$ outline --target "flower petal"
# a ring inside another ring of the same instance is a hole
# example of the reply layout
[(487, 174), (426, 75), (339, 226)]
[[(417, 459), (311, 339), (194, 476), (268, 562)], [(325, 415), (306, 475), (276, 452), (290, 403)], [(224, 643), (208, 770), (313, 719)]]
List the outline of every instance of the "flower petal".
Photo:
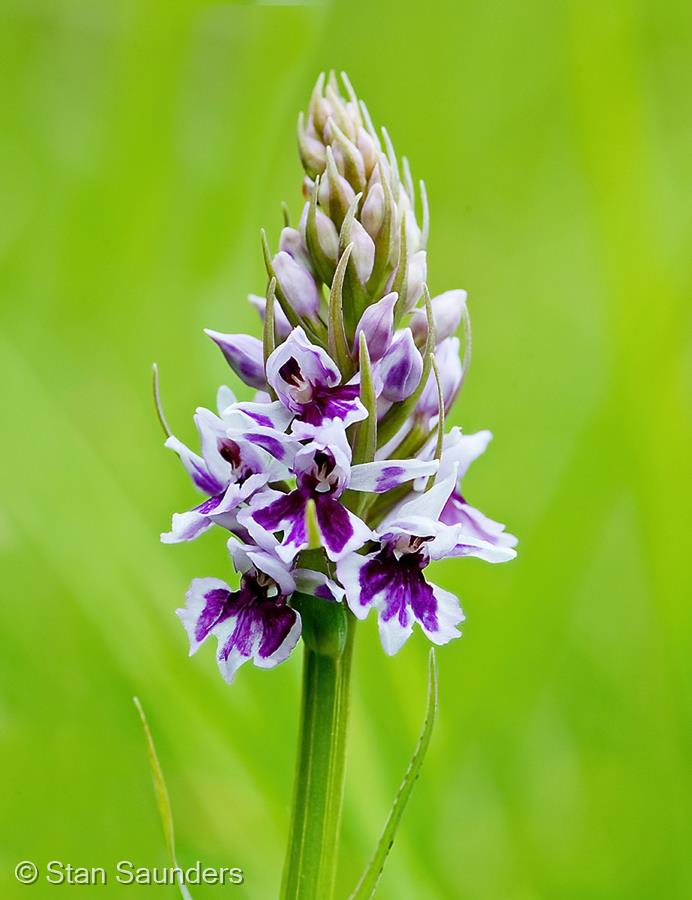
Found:
[(224, 411), (224, 419), (226, 426), (229, 430), (236, 429), (240, 432), (246, 431), (249, 426), (257, 426), (274, 429), (281, 432), (285, 431), (294, 416), (280, 401), (274, 401), (269, 403), (247, 402), (236, 403)]
[(266, 545), (267, 535), (282, 531), (283, 537), (280, 545), (276, 546), (276, 553), (285, 562), (291, 561), (301, 550), (306, 548), (308, 543), (306, 524), (307, 495), (297, 490), (287, 494), (271, 491), (258, 495), (256, 503), (251, 504), (249, 510), (239, 515), (239, 520), (248, 527), (254, 538), (262, 545)]
[(203, 492), (210, 495), (219, 494), (225, 487), (225, 483), (219, 480), (209, 469), (208, 465), (200, 456), (193, 452), (177, 438), (171, 434), (163, 445), (177, 454), (196, 487)]
[(315, 496), (317, 522), (327, 555), (332, 561), (336, 561), (348, 554), (362, 547), (364, 543), (372, 537), (372, 531), (365, 523), (342, 505), (339, 500), (325, 494)]
[(434, 474), (437, 470), (439, 463), (435, 460), (426, 461), (415, 459), (411, 460), (385, 460), (356, 465), (351, 468), (351, 476), (349, 486), (350, 490), (382, 493), (392, 489), (406, 482), (420, 477)]
[(262, 341), (252, 336), (244, 334), (225, 334), (205, 328), (205, 333), (214, 341), (221, 350), (227, 362), (244, 383), (259, 389), (265, 388), (266, 384)]
[(225, 620), (229, 614), (229, 605), (235, 595), (224, 581), (214, 578), (199, 578), (193, 580), (186, 596), (186, 607), (175, 611), (187, 631), (190, 641), (190, 655), (192, 655), (206, 639), (215, 627)]
[(354, 615), (361, 620), (366, 618), (374, 602), (376, 594), (375, 589), (366, 588), (366, 582), (361, 580), (361, 573), (366, 565), (376, 558), (376, 553), (361, 555), (356, 553), (343, 556), (337, 563), (336, 567), (339, 580), (344, 589), (347, 603)]
[[(302, 407), (309, 399), (300, 400), (301, 391), (297, 390), (294, 381), (299, 380), (313, 387), (334, 387), (340, 383), (341, 375), (337, 366), (325, 351), (308, 340), (302, 327), (296, 327), (289, 335), (285, 341), (276, 348), (268, 358), (266, 366), (267, 380), (285, 406), (294, 413), (300, 412)], [(288, 372), (287, 365), (290, 370), (290, 378)]]
[(416, 618), (427, 637), (435, 644), (442, 645), (462, 635), (456, 626), (464, 621), (465, 617), (461, 609), (456, 595), (437, 586), (426, 582), (426, 586), (430, 593), (419, 590), (415, 592), (412, 598), (412, 609)]
[(336, 582), (329, 578), (323, 573), (304, 568), (298, 568), (291, 571), (296, 583), (296, 590), (302, 593), (317, 597), (332, 602), (341, 602), (344, 597), (344, 589)]
[(263, 612), (263, 635), (254, 659), (255, 666), (262, 668), (272, 668), (285, 660), (294, 648), (301, 634), (302, 624), (299, 613), (290, 607), (278, 604), (274, 606), (268, 606)]

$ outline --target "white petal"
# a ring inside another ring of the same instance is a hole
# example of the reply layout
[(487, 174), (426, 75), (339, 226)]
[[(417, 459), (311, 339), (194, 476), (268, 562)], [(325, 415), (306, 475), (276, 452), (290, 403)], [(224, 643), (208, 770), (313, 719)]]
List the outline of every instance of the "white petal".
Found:
[(397, 613), (386, 621), (380, 615), (378, 619), (379, 632), (382, 645), (384, 650), (387, 655), (392, 656), (398, 652), (411, 634), (413, 629), (413, 617), (407, 607), (406, 613), (407, 625), (402, 626)]
[(460, 607), (458, 599), (454, 594), (434, 584), (430, 584), (437, 603), (437, 616), (438, 626), (435, 631), (428, 630), (420, 623), (423, 631), (432, 642), (438, 645), (442, 645), (454, 638), (460, 637), (461, 633), (456, 626), (463, 622), (465, 617)]
[(361, 604), (360, 572), (364, 564), (373, 558), (375, 554), (363, 555), (353, 553), (337, 561), (336, 569), (339, 580), (344, 589), (348, 605), (356, 617), (362, 620), (366, 618), (372, 605), (372, 601), (366, 604)]
[(363, 491), (384, 492), (406, 482), (422, 476), (428, 476), (435, 473), (438, 468), (438, 460), (425, 461), (415, 459), (411, 460), (385, 460), (356, 465), (351, 468), (351, 476), (349, 488), (356, 491)]

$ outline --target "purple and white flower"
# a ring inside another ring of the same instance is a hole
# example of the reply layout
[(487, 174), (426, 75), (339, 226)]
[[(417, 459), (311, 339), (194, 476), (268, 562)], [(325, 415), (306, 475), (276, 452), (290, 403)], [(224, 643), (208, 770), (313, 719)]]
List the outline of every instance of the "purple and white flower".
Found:
[(267, 380), (284, 406), (305, 424), (317, 428), (336, 419), (346, 427), (367, 417), (367, 411), (359, 399), (359, 387), (358, 383), (341, 384), (342, 377), (338, 367), (325, 350), (310, 342), (301, 327), (296, 327), (285, 341), (274, 350), (267, 360), (266, 369)]
[[(516, 538), (467, 502), (460, 483), (469, 466), (488, 445), (490, 432), (463, 435), (456, 427), (440, 439), (440, 388), (445, 413), (450, 409), (463, 383), (468, 356), (461, 360), (455, 331), (466, 314), (466, 292), (450, 290), (430, 300), (435, 332), (435, 367), (425, 364), (430, 309), (425, 310), (429, 213), (423, 182), (418, 194), (405, 159), (401, 163), (384, 128), (380, 137), (344, 75), (342, 91), (334, 74), (318, 80), (307, 115), (299, 120), (299, 147), (305, 170), (303, 209), (297, 229), (285, 222), (275, 254), (264, 245), (268, 281), (276, 280), (272, 330), (265, 329), (262, 338), (207, 330), (231, 368), (255, 393), (251, 401), (237, 402), (227, 387), (219, 390), (216, 413), (200, 407), (194, 415), (201, 447), (197, 454), (171, 434), (159, 407), (168, 447), (177, 453), (204, 501), (187, 512), (176, 514), (163, 542), (187, 541), (218, 524), (233, 534), (228, 546), (241, 581), (236, 591), (217, 578), (195, 579), (188, 592), (186, 609), (177, 611), (190, 636), (191, 653), (212, 634), (218, 640), (218, 665), (228, 682), (246, 661), (270, 668), (286, 658), (301, 635), (301, 618), (290, 602), (295, 591), (333, 604), (344, 601), (361, 620), (375, 608), (384, 650), (395, 654), (418, 624), (430, 640), (441, 645), (458, 636), (463, 616), (457, 597), (425, 579), (428, 564), (444, 557), (473, 556), (495, 563), (514, 558)], [(318, 633), (320, 604), (295, 604), (304, 611), (306, 636)], [(263, 320), (267, 317), (267, 299), (249, 295)], [(368, 372), (360, 355), (361, 335), (368, 349)]]
[[(204, 408), (199, 408), (195, 414), (194, 419), (200, 438), (201, 455), (194, 452), (173, 435), (166, 440), (165, 446), (177, 453), (194, 484), (208, 499), (187, 512), (174, 514), (170, 531), (160, 535), (163, 543), (175, 543), (194, 539), (215, 523), (237, 533), (239, 528), (236, 515), (239, 506), (272, 481), (277, 481), (285, 477), (287, 469), (261, 448), (240, 437), (229, 435), (229, 421)], [(220, 389), (218, 400), (221, 413), (227, 406), (227, 401), (233, 396), (225, 389)]]
[(217, 639), (217, 662), (222, 675), (228, 683), (232, 682), (238, 668), (250, 659), (260, 668), (272, 668), (286, 659), (298, 641), (301, 631), (300, 614), (286, 603), (296, 588), (296, 581), (285, 565), (268, 551), (253, 546), (240, 544), (231, 538), (228, 546), (235, 566), (241, 577), (239, 588), (234, 591), (224, 582), (216, 578), (194, 579), (188, 591), (186, 607), (177, 611), (190, 639), (190, 655), (194, 654), (211, 634)]
[[(358, 549), (372, 537), (371, 529), (339, 500), (346, 489), (363, 492), (383, 493), (404, 483), (435, 472), (438, 465), (436, 461), (407, 460), (386, 460), (352, 466), (349, 447), (342, 432), (333, 427), (321, 429), (313, 439), (296, 453), (292, 467), (296, 480), (296, 488), (288, 493), (268, 489), (256, 495), (248, 508), (239, 514), (239, 520), (258, 543), (276, 548), (276, 553), (287, 562), (309, 546), (307, 514), (309, 500), (314, 502), (317, 528), (327, 555), (333, 562)], [(280, 531), (283, 536), (279, 546), (272, 535)]]
[[(456, 465), (458, 480), (440, 513), (440, 521), (447, 525), (461, 525), (463, 533), (472, 535), (497, 547), (514, 548), (518, 542), (515, 536), (505, 531), (505, 526), (491, 519), (466, 501), (461, 491), (461, 482), (471, 464), (484, 452), (492, 438), (491, 431), (485, 430), (467, 435), (462, 434), (458, 427), (453, 427), (444, 439), (440, 467), (437, 478), (442, 479), (447, 477)], [(423, 487), (422, 481), (415, 487)]]
[(491, 562), (501, 562), (512, 558), (516, 554), (509, 548), (498, 548), (487, 542), (463, 533), (461, 525), (448, 526), (440, 521), (440, 515), (456, 483), (457, 471), (455, 466), (450, 475), (427, 492), (405, 503), (387, 517), (378, 529), (378, 549), (364, 555), (353, 553), (337, 562), (337, 575), (345, 590), (347, 602), (355, 615), (362, 620), (373, 607), (377, 611), (380, 635), (385, 652), (393, 656), (411, 635), (416, 622), (433, 643), (444, 644), (461, 634), (457, 628), (464, 618), (456, 596), (426, 580), (423, 571), (431, 561), (451, 556), (476, 556)]

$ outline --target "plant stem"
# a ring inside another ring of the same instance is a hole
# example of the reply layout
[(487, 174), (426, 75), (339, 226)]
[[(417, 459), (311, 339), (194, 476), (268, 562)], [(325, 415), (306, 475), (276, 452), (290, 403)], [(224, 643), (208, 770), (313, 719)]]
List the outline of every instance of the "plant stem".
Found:
[(337, 652), (320, 652), (319, 642), (306, 641), (304, 647), (303, 686), (295, 787), (288, 846), (281, 893), (282, 900), (330, 900), (333, 894), (336, 871), (345, 768), (345, 757), (351, 663), (356, 619), (347, 613), (345, 639)]

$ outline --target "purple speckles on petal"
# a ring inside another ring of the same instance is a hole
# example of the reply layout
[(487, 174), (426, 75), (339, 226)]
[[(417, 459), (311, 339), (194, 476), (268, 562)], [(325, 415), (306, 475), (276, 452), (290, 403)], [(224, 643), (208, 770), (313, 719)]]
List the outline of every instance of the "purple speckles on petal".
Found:
[(410, 592), (410, 604), (414, 615), (426, 631), (433, 632), (438, 630), (437, 609), (437, 603), (432, 588), (425, 580), (422, 572), (419, 568), (413, 575), (409, 582)]
[(336, 602), (336, 599), (333, 594), (328, 585), (326, 583), (317, 586), (313, 591), (314, 596), (324, 600), (332, 602)]
[(212, 628), (229, 616), (229, 602), (235, 596), (230, 591), (220, 588), (209, 590), (204, 596), (205, 606), (200, 614), (195, 627), (195, 639), (201, 643), (208, 635)]
[(232, 632), (223, 645), (219, 649), (218, 654), (219, 660), (227, 660), (233, 650), (237, 651), (241, 656), (250, 657), (253, 651), (256, 638), (261, 631), (261, 622), (256, 612), (248, 608), (243, 608), (238, 612)]
[(214, 512), (221, 502), (224, 496), (223, 491), (205, 501), (201, 504), (195, 507), (195, 511), (203, 515), (208, 515)]
[(294, 610), (282, 604), (277, 604), (272, 606), (267, 606), (263, 613), (263, 634), (258, 651), (259, 656), (266, 659), (274, 654), (284, 642), (296, 621), (296, 614)]
[(393, 465), (383, 469), (376, 482), (375, 491), (379, 493), (388, 491), (401, 484), (401, 476), (405, 471), (403, 467)]
[(348, 512), (339, 501), (328, 495), (324, 494), (315, 496), (317, 520), (326, 545), (333, 554), (340, 554), (353, 535), (354, 531)]
[(217, 494), (224, 489), (224, 485), (210, 473), (206, 466), (193, 460), (191, 462), (193, 483), (202, 491), (211, 495)]
[(245, 410), (245, 414), (255, 421), (257, 425), (264, 427), (270, 428), (274, 428), (274, 423), (269, 417), (257, 412), (253, 411), (249, 411)]
[[(303, 421), (315, 426), (319, 426), (330, 420), (344, 421), (358, 414), (360, 408), (359, 397), (360, 390), (358, 385), (346, 385), (328, 390), (322, 390), (316, 393), (312, 401), (304, 405), (299, 416)], [(364, 418), (364, 414), (357, 417)]]
[(286, 454), (283, 446), (281, 442), (270, 435), (258, 434), (247, 434), (246, 437), (249, 441), (267, 451), (273, 457), (278, 460), (282, 460)]

